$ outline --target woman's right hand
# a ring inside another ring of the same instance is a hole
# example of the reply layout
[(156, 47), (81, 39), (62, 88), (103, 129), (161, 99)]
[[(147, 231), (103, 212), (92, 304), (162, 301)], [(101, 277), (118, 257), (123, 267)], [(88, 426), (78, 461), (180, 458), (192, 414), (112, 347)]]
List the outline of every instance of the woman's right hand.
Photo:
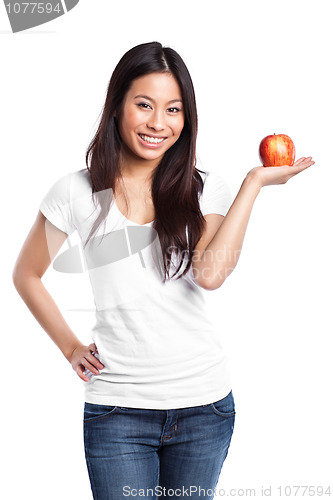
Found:
[(69, 360), (71, 364), (73, 369), (83, 381), (89, 382), (88, 377), (84, 373), (85, 369), (87, 368), (93, 373), (97, 375), (100, 373), (98, 369), (103, 369), (104, 365), (91, 353), (98, 352), (97, 346), (93, 343), (88, 346), (80, 345), (74, 349)]

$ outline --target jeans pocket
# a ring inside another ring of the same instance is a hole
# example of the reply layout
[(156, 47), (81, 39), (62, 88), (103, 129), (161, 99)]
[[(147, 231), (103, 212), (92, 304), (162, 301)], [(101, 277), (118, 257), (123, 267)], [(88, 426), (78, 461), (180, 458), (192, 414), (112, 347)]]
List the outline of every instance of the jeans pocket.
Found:
[(235, 405), (232, 390), (228, 395), (221, 399), (215, 402), (210, 404), (210, 406), (214, 413), (221, 416), (228, 417), (234, 416), (236, 413), (235, 409)]
[(84, 405), (84, 414), (83, 419), (84, 423), (85, 423), (98, 420), (109, 416), (115, 412), (117, 410), (118, 406), (112, 406), (108, 405), (96, 404), (85, 402)]

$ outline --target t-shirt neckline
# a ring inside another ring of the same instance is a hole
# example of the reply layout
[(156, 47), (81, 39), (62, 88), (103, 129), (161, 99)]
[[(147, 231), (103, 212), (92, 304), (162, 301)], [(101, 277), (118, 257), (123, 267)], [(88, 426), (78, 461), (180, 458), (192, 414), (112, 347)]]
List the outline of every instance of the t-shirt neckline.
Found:
[(128, 222), (135, 225), (143, 227), (148, 226), (152, 224), (153, 224), (154, 220), (144, 224), (140, 224), (133, 221), (124, 216), (124, 215), (120, 210), (117, 205), (115, 200), (113, 197), (113, 202), (116, 209), (119, 215), (120, 215)]

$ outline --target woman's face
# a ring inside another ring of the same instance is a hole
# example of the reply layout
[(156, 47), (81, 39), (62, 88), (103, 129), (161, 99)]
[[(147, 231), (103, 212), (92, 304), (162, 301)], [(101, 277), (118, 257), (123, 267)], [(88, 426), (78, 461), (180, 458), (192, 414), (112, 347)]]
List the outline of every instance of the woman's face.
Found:
[(184, 113), (181, 93), (178, 83), (171, 73), (151, 73), (134, 80), (124, 99), (122, 109), (118, 121), (119, 132), (124, 143), (130, 152), (141, 159), (159, 162), (164, 154), (178, 139), (184, 126)]

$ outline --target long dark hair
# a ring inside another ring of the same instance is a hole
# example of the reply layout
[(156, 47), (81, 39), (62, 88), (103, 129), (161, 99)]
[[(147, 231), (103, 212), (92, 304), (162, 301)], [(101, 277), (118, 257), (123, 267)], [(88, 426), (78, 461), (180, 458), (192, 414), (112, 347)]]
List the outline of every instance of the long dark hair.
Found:
[(119, 114), (124, 98), (134, 79), (155, 72), (172, 74), (177, 81), (181, 90), (185, 118), (183, 129), (179, 138), (166, 152), (153, 172), (151, 189), (155, 212), (153, 227), (158, 234), (164, 269), (163, 281), (170, 278), (169, 273), (172, 251), (181, 256), (179, 265), (172, 277), (176, 275), (185, 261), (186, 267), (176, 279), (187, 273), (191, 265), (195, 247), (204, 231), (205, 220), (200, 209), (198, 196), (203, 192), (203, 181), (196, 165), (196, 143), (198, 122), (195, 95), (192, 80), (184, 62), (177, 52), (171, 48), (162, 46), (158, 41), (138, 45), (125, 53), (113, 71), (109, 84), (103, 111), (97, 131), (86, 152), (86, 163), (90, 176), (93, 192), (99, 201), (101, 210), (91, 229), (86, 244), (108, 214), (112, 197), (99, 197), (98, 193), (113, 192), (116, 180), (121, 177), (120, 166), (120, 156), (122, 145), (115, 116)]

